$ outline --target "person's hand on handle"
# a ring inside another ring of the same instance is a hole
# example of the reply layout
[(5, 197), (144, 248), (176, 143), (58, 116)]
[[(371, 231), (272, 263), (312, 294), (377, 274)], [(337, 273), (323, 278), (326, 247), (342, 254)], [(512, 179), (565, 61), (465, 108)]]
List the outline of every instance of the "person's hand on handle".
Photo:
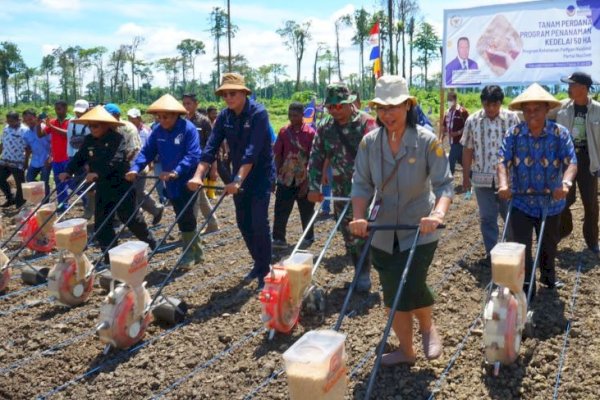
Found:
[(510, 188), (507, 186), (499, 186), (497, 192), (499, 198), (503, 200), (509, 200), (512, 196), (512, 194)]
[(64, 182), (70, 179), (72, 175), (66, 172), (61, 172), (58, 177), (61, 182)]
[(192, 179), (188, 180), (187, 185), (187, 186), (189, 190), (194, 192), (203, 186), (203, 179), (200, 177), (194, 176)]
[(443, 222), (445, 215), (444, 213), (440, 211), (434, 210), (429, 216), (421, 218), (419, 226), (420, 232), (423, 234), (429, 234), (434, 232)]
[(224, 192), (227, 194), (234, 195), (239, 193), (240, 187), (240, 183), (238, 182), (232, 182), (224, 186)]
[(563, 182), (563, 184), (555, 189), (552, 194), (553, 194), (553, 199), (556, 200), (560, 200), (565, 199), (570, 190), (570, 186), (569, 186)]
[(86, 176), (86, 182), (90, 183), (95, 182), (98, 178), (98, 174), (96, 173), (87, 173)]
[(164, 171), (159, 175), (159, 179), (162, 181), (166, 182), (170, 180), (176, 179), (178, 178), (178, 174), (175, 172), (172, 171), (168, 172)]
[(129, 182), (133, 182), (137, 179), (138, 175), (139, 174), (135, 171), (130, 171), (125, 174), (125, 179)]
[(349, 223), (349, 228), (352, 235), (363, 238), (368, 236), (368, 221), (365, 219), (356, 219)]
[(324, 198), (323, 194), (321, 192), (315, 191), (309, 191), (307, 195), (307, 199), (311, 202), (313, 203), (322, 202)]

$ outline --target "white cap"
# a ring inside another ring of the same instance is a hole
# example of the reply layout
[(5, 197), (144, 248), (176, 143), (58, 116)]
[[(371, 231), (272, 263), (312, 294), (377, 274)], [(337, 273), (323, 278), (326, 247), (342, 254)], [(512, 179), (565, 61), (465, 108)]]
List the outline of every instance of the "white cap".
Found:
[(84, 99), (80, 99), (76, 101), (74, 105), (74, 112), (82, 113), (86, 112), (89, 108), (89, 102)]
[(140, 110), (136, 108), (133, 108), (128, 110), (127, 115), (132, 118), (137, 118), (141, 117), (141, 112)]

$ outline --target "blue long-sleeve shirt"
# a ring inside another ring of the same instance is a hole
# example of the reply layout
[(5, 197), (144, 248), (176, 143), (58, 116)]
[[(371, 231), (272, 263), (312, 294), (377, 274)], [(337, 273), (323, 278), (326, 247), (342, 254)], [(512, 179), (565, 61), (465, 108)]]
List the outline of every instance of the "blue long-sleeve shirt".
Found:
[(139, 172), (144, 169), (147, 164), (155, 159), (158, 154), (164, 171), (172, 171), (177, 173), (178, 178), (167, 182), (166, 185), (167, 197), (172, 199), (178, 197), (182, 190), (186, 190), (186, 184), (188, 180), (192, 178), (199, 162), (201, 151), (196, 127), (190, 122), (180, 117), (172, 130), (166, 130), (160, 125), (155, 126), (146, 143), (138, 155), (131, 168), (131, 171)]
[(233, 171), (237, 172), (242, 165), (252, 163), (253, 167), (241, 186), (248, 192), (257, 193), (269, 191), (274, 180), (275, 172), (271, 139), (269, 118), (266, 109), (260, 104), (250, 99), (246, 99), (246, 103), (240, 115), (236, 115), (232, 110), (228, 109), (221, 111), (216, 120), (210, 136), (200, 158), (200, 162), (205, 162), (210, 164), (214, 161), (219, 148), (225, 138), (230, 148), (230, 157), (232, 161)]

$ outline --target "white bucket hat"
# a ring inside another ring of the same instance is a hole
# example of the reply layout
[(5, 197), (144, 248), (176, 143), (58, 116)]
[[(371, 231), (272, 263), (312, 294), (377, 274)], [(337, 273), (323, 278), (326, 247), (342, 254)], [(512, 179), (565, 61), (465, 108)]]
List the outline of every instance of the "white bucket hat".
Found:
[(407, 83), (405, 79), (396, 75), (384, 75), (377, 80), (375, 88), (375, 98), (369, 101), (369, 106), (372, 107), (379, 105), (385, 106), (386, 105), (399, 105), (409, 100), (414, 107), (417, 103), (416, 97), (410, 95)]

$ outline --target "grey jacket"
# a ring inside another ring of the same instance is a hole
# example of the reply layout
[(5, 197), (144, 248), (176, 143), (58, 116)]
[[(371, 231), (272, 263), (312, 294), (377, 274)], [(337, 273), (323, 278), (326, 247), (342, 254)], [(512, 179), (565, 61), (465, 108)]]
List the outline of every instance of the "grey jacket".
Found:
[[(436, 198), (453, 196), (453, 181), (446, 155), (441, 144), (432, 133), (419, 126), (415, 128), (407, 127), (402, 139), (402, 144), (396, 157), (393, 156), (387, 140), (387, 134), (384, 128), (379, 128), (368, 133), (361, 141), (356, 158), (352, 184), (352, 197), (359, 197), (369, 199), (376, 193), (376, 198), (382, 200), (375, 224), (419, 224), (421, 218), (429, 215), (435, 204)], [(396, 233), (401, 251), (408, 249), (412, 243), (415, 231), (379, 231), (375, 233), (372, 245), (391, 254), (393, 251), (394, 233)], [(439, 234), (437, 231), (431, 234), (421, 236), (418, 244), (425, 244), (438, 240)], [(396, 160), (400, 160), (399, 169), (381, 193), (381, 188), (385, 179), (392, 173)], [(381, 154), (383, 154), (383, 172), (382, 169)]]
[[(590, 172), (595, 175), (600, 169), (600, 103), (589, 98), (588, 103), (588, 110), (586, 118), (586, 131), (587, 145), (590, 161)], [(571, 132), (573, 127), (574, 119), (574, 102), (571, 100), (566, 103), (559, 111), (557, 115), (557, 123), (566, 127)]]

